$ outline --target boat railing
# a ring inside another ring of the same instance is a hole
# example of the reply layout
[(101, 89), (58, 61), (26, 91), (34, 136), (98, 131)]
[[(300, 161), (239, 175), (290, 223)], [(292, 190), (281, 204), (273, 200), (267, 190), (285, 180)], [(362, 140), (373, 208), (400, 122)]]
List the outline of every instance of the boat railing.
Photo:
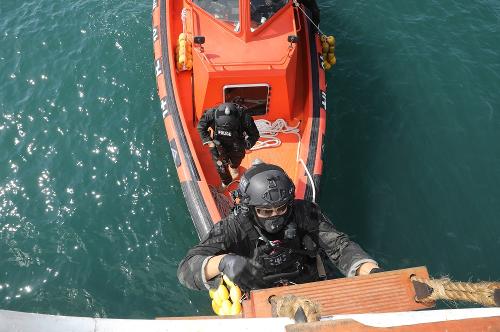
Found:
[(253, 147), (252, 150), (256, 150), (264, 148), (277, 147), (281, 145), (281, 140), (276, 136), (280, 133), (293, 134), (297, 136), (298, 140), (296, 154), (296, 162), (304, 168), (307, 178), (311, 184), (312, 194), (312, 201), (316, 202), (316, 188), (312, 175), (303, 159), (300, 157), (302, 137), (300, 133), (300, 122), (294, 126), (289, 126), (284, 119), (280, 118), (271, 123), (269, 120), (261, 119), (255, 121), (261, 137), (269, 141), (257, 141), (261, 143)]

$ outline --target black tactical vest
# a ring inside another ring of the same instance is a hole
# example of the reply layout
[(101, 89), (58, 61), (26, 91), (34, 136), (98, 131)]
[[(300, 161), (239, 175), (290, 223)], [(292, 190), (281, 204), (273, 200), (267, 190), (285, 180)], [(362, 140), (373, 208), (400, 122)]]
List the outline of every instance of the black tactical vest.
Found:
[(315, 263), (315, 257), (318, 250), (306, 250), (301, 238), (298, 234), (294, 239), (274, 240), (260, 239), (262, 244), (257, 247), (254, 256), (256, 260), (264, 268), (264, 280), (273, 286), (307, 282), (311, 281), (318, 280), (318, 275)]
[(236, 140), (240, 140), (243, 138), (241, 124), (240, 115), (240, 111), (231, 111), (231, 114), (227, 115), (225, 114), (224, 110), (217, 109), (215, 112), (215, 119), (214, 138), (222, 142), (233, 142)]

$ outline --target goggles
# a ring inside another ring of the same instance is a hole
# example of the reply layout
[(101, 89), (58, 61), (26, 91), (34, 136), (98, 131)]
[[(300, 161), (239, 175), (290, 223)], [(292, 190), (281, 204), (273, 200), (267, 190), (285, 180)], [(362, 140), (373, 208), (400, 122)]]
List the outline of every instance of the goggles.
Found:
[(287, 203), (275, 208), (263, 208), (255, 207), (255, 211), (258, 217), (263, 218), (269, 218), (269, 217), (282, 215), (287, 211), (288, 207), (288, 203)]

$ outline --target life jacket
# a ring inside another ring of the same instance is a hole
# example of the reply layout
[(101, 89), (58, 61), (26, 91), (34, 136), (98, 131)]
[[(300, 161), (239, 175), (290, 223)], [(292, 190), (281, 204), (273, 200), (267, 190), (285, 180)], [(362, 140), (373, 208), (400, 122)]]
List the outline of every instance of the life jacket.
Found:
[(215, 118), (214, 139), (224, 143), (225, 142), (233, 142), (236, 140), (243, 140), (243, 133), (241, 121), (241, 111), (238, 108), (232, 109), (229, 115), (225, 114), (225, 110), (217, 109), (215, 111)]

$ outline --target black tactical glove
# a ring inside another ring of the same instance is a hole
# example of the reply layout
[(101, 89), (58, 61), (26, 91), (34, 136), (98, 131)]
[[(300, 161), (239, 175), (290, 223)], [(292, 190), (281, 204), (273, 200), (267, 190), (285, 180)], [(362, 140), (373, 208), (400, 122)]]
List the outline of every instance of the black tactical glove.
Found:
[(256, 289), (265, 288), (266, 286), (263, 279), (262, 267), (254, 261), (239, 255), (231, 254), (227, 254), (221, 260), (218, 267), (219, 271), (223, 273), (237, 285), (245, 291)]
[(245, 147), (248, 151), (249, 150), (251, 149), (253, 145), (252, 144), (248, 139), (245, 139), (245, 143), (244, 141)]
[(370, 274), (382, 272), (386, 271), (382, 268), (378, 267), (374, 268), (372, 268), (369, 273)]

